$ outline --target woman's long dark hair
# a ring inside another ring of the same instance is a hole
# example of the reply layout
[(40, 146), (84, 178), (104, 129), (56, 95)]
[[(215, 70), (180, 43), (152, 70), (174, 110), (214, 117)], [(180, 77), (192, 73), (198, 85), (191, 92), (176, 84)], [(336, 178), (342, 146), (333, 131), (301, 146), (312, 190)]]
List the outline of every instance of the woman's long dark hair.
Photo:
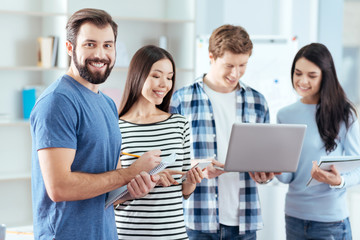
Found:
[(156, 62), (162, 59), (169, 59), (172, 64), (173, 68), (172, 87), (171, 89), (164, 98), (162, 104), (155, 106), (159, 109), (163, 111), (168, 112), (171, 99), (175, 84), (175, 63), (170, 53), (163, 49), (153, 45), (148, 45), (139, 49), (134, 55), (130, 63), (129, 69), (126, 82), (125, 87), (120, 105), (119, 112), (119, 118), (129, 111), (129, 110), (138, 99), (141, 95), (142, 89), (145, 82), (150, 72), (152, 65)]
[(324, 143), (325, 148), (328, 153), (336, 149), (337, 145), (336, 141), (335, 141), (338, 136), (340, 128), (342, 122), (344, 122), (347, 129), (354, 122), (353, 115), (354, 113), (356, 116), (356, 110), (352, 103), (348, 99), (338, 80), (333, 59), (329, 51), (325, 45), (318, 43), (312, 43), (301, 48), (296, 55), (293, 62), (291, 70), (291, 77), (293, 86), (294, 86), (293, 77), (296, 63), (300, 58), (304, 58), (313, 63), (321, 69), (322, 75), (320, 90), (320, 96), (316, 111), (316, 121), (319, 133)]

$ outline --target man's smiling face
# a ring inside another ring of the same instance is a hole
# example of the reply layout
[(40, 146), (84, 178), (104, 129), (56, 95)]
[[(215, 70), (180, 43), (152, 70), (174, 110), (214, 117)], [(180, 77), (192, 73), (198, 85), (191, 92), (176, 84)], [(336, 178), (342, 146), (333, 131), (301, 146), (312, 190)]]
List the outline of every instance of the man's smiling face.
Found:
[(79, 73), (80, 77), (93, 84), (100, 84), (104, 82), (110, 74), (112, 69), (114, 65), (115, 57), (115, 40), (113, 31), (110, 25), (108, 25), (104, 28), (100, 28), (95, 25), (91, 23), (84, 23), (80, 28), (78, 33), (76, 45), (73, 50), (73, 57), (74, 63)]

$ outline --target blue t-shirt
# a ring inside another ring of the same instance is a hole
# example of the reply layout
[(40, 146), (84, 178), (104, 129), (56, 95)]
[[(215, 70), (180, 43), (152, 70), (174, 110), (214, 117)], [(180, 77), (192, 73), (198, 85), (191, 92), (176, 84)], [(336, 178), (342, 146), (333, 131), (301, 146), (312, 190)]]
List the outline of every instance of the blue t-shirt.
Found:
[(38, 100), (31, 114), (32, 152), (32, 194), (34, 227), (35, 239), (87, 239), (117, 239), (114, 212), (112, 208), (105, 209), (105, 194), (87, 200), (75, 201), (54, 202), (48, 197), (40, 169), (37, 151), (41, 149), (54, 147), (75, 149), (76, 153), (71, 169), (72, 171), (90, 173), (101, 173), (116, 169), (121, 149), (121, 134), (118, 127), (118, 119), (116, 106), (112, 100), (101, 92), (95, 93), (79, 83), (69, 76), (65, 75), (48, 87)]

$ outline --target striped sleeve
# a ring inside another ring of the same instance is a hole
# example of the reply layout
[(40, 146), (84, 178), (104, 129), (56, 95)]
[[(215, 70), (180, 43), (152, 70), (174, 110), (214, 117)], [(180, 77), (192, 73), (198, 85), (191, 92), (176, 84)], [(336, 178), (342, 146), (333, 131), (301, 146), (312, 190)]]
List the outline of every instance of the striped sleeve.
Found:
[(190, 130), (188, 121), (187, 120), (184, 124), (183, 136), (184, 140), (183, 147), (184, 145), (184, 157), (183, 170), (184, 172), (190, 170), (191, 166), (191, 156), (190, 149), (191, 151), (190, 142)]

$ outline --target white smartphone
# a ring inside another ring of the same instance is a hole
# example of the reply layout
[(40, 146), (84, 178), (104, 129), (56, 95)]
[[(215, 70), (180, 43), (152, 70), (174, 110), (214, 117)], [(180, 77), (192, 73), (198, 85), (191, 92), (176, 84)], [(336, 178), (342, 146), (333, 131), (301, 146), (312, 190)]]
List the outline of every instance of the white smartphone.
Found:
[(220, 170), (224, 171), (224, 169), (225, 168), (221, 167), (214, 165), (214, 168)]
[[(193, 169), (197, 167), (198, 167), (202, 170), (204, 170), (208, 165), (212, 163), (212, 161), (200, 161), (202, 162), (198, 162), (190, 169)], [(187, 176), (187, 174), (188, 173), (184, 174), (181, 178), (182, 181), (186, 180)]]

